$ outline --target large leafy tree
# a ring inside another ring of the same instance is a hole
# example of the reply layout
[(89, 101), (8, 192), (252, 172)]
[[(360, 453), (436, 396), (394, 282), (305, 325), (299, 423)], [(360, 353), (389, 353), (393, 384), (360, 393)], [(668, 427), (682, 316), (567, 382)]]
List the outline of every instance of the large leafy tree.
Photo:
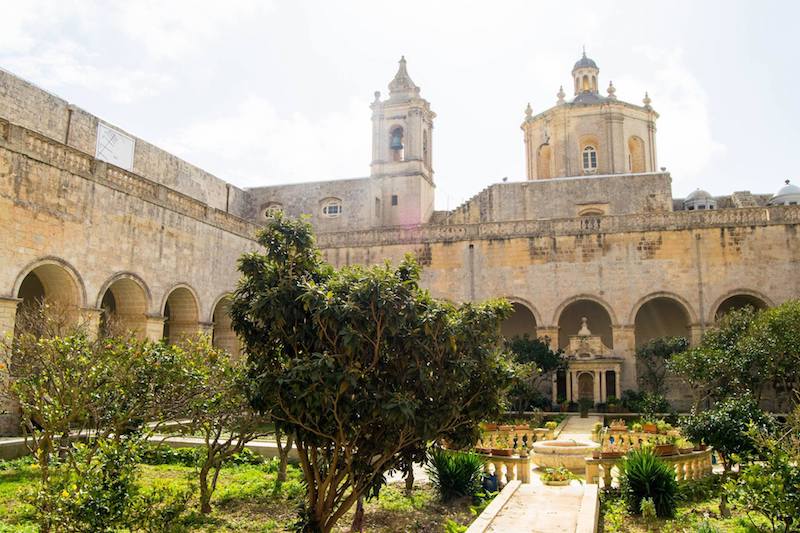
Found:
[(252, 404), (263, 411), (270, 411), (278, 429), (293, 434), (307, 486), (307, 500), (303, 515), (305, 531), (328, 531), (358, 499), (379, 489), (385, 472), (422, 458), (430, 441), (445, 439), (457, 446), (473, 442), (478, 436), (478, 420), (499, 414), (509, 374), (500, 350), (499, 325), (512, 311), (506, 301), (457, 306), (436, 300), (419, 287), (419, 266), (408, 257), (397, 266), (351, 267), (335, 270), (321, 260), (308, 223), (277, 216), (271, 219), (258, 238), (266, 253), (247, 253), (239, 262), (242, 276), (232, 307), (233, 327), (246, 344), (253, 383)]
[(772, 386), (776, 393), (781, 408), (790, 408), (792, 402), (797, 400), (800, 392), (800, 301), (792, 300), (773, 308), (762, 311), (754, 318), (746, 336), (738, 344), (737, 349), (741, 352), (748, 354), (751, 360), (758, 361), (762, 380)]
[(552, 377), (553, 373), (567, 366), (561, 349), (553, 350), (550, 346), (549, 337), (533, 338), (526, 334), (523, 336), (515, 336), (506, 341), (507, 350), (511, 353), (515, 377), (509, 393), (509, 400), (512, 408), (517, 411), (523, 411), (534, 407), (535, 402), (546, 403), (549, 408), (549, 401), (545, 401), (541, 391), (544, 383)]
[(756, 316), (756, 311), (751, 307), (729, 311), (714, 327), (706, 331), (699, 345), (683, 352), (674, 354), (667, 362), (668, 369), (681, 377), (689, 386), (693, 395), (695, 409), (708, 402), (721, 400), (736, 394), (752, 394), (759, 397), (764, 375), (760, 368), (762, 364), (752, 350), (742, 349), (741, 342), (748, 332)]
[(673, 355), (686, 351), (688, 347), (688, 340), (683, 337), (660, 337), (651, 340), (636, 349), (637, 370), (639, 382), (642, 389), (652, 394), (663, 396), (666, 392), (666, 385), (667, 363)]

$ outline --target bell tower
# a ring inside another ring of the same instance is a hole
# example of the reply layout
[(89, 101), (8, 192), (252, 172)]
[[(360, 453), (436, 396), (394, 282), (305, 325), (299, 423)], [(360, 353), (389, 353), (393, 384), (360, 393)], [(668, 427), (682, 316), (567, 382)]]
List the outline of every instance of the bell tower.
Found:
[(436, 115), (430, 108), (430, 104), (420, 96), (420, 88), (414, 84), (407, 71), (405, 58), (401, 57), (397, 73), (389, 84), (389, 98), (382, 101), (380, 92), (375, 91), (375, 99), (371, 105), (373, 127), (371, 177), (420, 175), (432, 184), (433, 180), (432, 157), (432, 138), (433, 120)]

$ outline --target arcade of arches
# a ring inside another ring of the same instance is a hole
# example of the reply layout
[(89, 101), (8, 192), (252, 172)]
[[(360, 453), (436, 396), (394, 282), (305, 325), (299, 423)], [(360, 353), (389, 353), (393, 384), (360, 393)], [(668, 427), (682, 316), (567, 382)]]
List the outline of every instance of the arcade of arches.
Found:
[(114, 277), (105, 284), (98, 295), (96, 307), (88, 306), (80, 276), (64, 263), (47, 260), (23, 273), (15, 291), (16, 298), (0, 298), (0, 331), (15, 331), (17, 313), (43, 302), (52, 302), (65, 310), (69, 319), (85, 325), (90, 332), (96, 332), (112, 328), (117, 331), (129, 331), (139, 338), (164, 339), (171, 343), (200, 332), (211, 335), (213, 344), (236, 356), (240, 356), (240, 345), (232, 328), (229, 314), (231, 299), (229, 295), (221, 297), (214, 306), (210, 322), (202, 322), (200, 314), (200, 303), (193, 289), (187, 286), (178, 286), (169, 291), (160, 313), (147, 312), (152, 304), (150, 293), (144, 281), (131, 274), (122, 274)]
[[(700, 339), (703, 329), (685, 303), (670, 294), (658, 294), (642, 300), (634, 310), (618, 312), (617, 316), (632, 316), (632, 325), (619, 324), (606, 305), (591, 297), (579, 298), (565, 302), (557, 313), (555, 327), (538, 324), (534, 314), (527, 304), (513, 302), (513, 314), (502, 324), (501, 333), (506, 337), (529, 335), (533, 337), (549, 337), (553, 348), (563, 350), (568, 363), (567, 370), (554, 375), (551, 394), (553, 402), (589, 399), (596, 403), (605, 402), (610, 396), (619, 397), (626, 386), (622, 383), (621, 376), (635, 368), (634, 350), (653, 339), (665, 336), (683, 336), (695, 344)], [(763, 310), (769, 306), (765, 300), (749, 292), (744, 291), (730, 295), (717, 304), (713, 316), (718, 318), (731, 310), (748, 306)]]

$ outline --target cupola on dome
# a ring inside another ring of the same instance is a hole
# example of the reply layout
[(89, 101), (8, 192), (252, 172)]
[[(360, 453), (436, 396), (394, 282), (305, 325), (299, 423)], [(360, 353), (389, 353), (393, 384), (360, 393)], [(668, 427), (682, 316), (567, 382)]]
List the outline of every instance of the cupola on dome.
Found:
[(716, 209), (717, 203), (713, 196), (708, 191), (697, 189), (689, 194), (684, 201), (684, 209), (689, 210), (711, 210)]
[(581, 68), (591, 68), (598, 69), (597, 65), (594, 60), (587, 57), (585, 51), (581, 58), (574, 64), (573, 70)]
[(796, 205), (800, 204), (800, 187), (791, 184), (789, 180), (785, 180), (785, 186), (780, 189), (769, 201), (769, 205)]

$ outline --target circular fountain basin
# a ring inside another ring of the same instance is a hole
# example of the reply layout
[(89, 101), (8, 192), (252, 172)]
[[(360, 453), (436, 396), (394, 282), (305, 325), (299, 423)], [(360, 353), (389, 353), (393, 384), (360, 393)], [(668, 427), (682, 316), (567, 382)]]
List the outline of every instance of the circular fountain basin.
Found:
[(585, 458), (591, 456), (593, 451), (601, 446), (598, 443), (569, 440), (549, 440), (534, 443), (532, 447), (532, 462), (542, 468), (562, 466), (572, 471), (581, 472), (585, 471)]

